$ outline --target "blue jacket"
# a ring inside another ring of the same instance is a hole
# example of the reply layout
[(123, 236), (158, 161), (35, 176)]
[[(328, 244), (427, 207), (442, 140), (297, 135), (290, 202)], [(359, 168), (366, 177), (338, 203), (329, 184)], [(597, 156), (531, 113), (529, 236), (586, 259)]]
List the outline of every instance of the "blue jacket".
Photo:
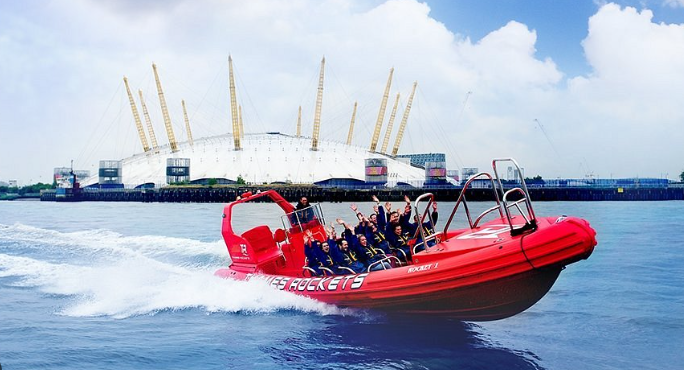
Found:
[[(362, 246), (360, 242), (357, 235), (353, 235), (349, 233), (345, 236), (351, 250), (355, 252), (358, 257), (358, 259), (366, 264), (374, 260), (377, 254), (373, 249), (373, 246), (368, 237), (366, 236), (368, 242), (366, 247)], [(365, 235), (365, 233), (361, 235)]]
[[(411, 219), (411, 211), (409, 213), (400, 219), (402, 227), (402, 232), (409, 232), (411, 237), (415, 236), (419, 224), (410, 221)], [(428, 236), (434, 233), (431, 221), (429, 220), (425, 220), (422, 225)], [(438, 216), (438, 211), (433, 211), (431, 215), (435, 225), (437, 224)], [(420, 238), (420, 234), (416, 237)]]

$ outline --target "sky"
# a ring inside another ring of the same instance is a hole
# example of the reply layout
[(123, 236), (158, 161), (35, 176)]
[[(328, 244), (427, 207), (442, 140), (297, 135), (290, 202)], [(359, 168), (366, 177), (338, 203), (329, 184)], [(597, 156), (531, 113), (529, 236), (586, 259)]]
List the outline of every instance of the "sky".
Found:
[(133, 91), (142, 90), (160, 143), (167, 143), (151, 65), (156, 62), (178, 141), (187, 140), (180, 99), (186, 101), (194, 139), (231, 132), (228, 72), (228, 55), (233, 57), (239, 102), (242, 106), (245, 131), (295, 133), (298, 107), (303, 106), (303, 134), (311, 136), (320, 62), (325, 55), (325, 85), (322, 114), (321, 139), (345, 142), (354, 102), (359, 103), (353, 143), (368, 148), (390, 68), (395, 69), (385, 126), (397, 92), (400, 100), (392, 141), (414, 81), (419, 82), (400, 153), (445, 152), (449, 169), (476, 167), (487, 171), (493, 158), (514, 157), (525, 169), (526, 175), (547, 178), (607, 178), (648, 177), (677, 179), (684, 167), (684, 0), (606, 1), (564, 0), (424, 0), (248, 0), (144, 0), (0, 0), (0, 181), (17, 180), (22, 184), (51, 181), (53, 168), (71, 165), (96, 172), (99, 160), (124, 158), (142, 151), (122, 79), (126, 75)]

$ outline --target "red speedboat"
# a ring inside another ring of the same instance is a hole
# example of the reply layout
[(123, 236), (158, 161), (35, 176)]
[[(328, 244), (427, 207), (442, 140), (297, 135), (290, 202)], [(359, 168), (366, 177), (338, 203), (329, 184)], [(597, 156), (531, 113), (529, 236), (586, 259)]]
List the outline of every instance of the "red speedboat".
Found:
[[(567, 216), (537, 217), (534, 213), (528, 192), (522, 175), (516, 183), (517, 187), (505, 191), (497, 172), (497, 162), (510, 161), (521, 172), (513, 159), (497, 159), (492, 162), (495, 177), (485, 173), (476, 174), (466, 183), (445, 226), (435, 230), (429, 211), (434, 197), (430, 194), (421, 195), (414, 203), (414, 219), (418, 225), (417, 240), (424, 240), (427, 247), (423, 250), (416, 245), (410, 263), (398, 264), (395, 256), (387, 256), (385, 262), (393, 262), (391, 268), (345, 275), (313, 276), (305, 266), (303, 238), (308, 229), (320, 242), (325, 239), (324, 219), (319, 205), (311, 206), (304, 221), (299, 211), (273, 190), (255, 194), (247, 193), (240, 199), (225, 206), (223, 215), (222, 234), (232, 261), (229, 267), (215, 272), (221, 277), (244, 279), (259, 276), (266, 278), (272, 287), (343, 307), (369, 308), (395, 312), (437, 314), (469, 321), (497, 320), (515, 315), (532, 306), (548, 292), (565, 266), (589, 257), (597, 243), (594, 231), (586, 220)], [(283, 228), (272, 230), (263, 224), (238, 235), (234, 231), (231, 223), (234, 206), (268, 197), (283, 210), (282, 220)], [(465, 193), (473, 183), (490, 187), (493, 191), (496, 204), (475, 217), (471, 217)], [(450, 226), (459, 207), (463, 208), (469, 227), (451, 230)], [(422, 225), (432, 225), (436, 233), (428, 234)]]

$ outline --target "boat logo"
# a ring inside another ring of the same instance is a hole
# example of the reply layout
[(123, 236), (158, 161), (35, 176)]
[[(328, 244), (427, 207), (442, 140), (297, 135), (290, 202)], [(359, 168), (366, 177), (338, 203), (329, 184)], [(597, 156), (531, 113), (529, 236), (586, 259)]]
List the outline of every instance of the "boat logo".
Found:
[(492, 227), (488, 227), (476, 232), (471, 233), (458, 237), (457, 239), (499, 239), (499, 234), (510, 231), (510, 225), (493, 225)]
[(240, 244), (242, 254), (246, 256), (248, 256), (247, 247), (247, 245), (245, 244)]
[(271, 277), (267, 280), (268, 284), (280, 290), (299, 292), (307, 291), (311, 292), (320, 291), (343, 291), (348, 289), (355, 290), (362, 287), (368, 272), (356, 275), (350, 275), (331, 277), (297, 278), (291, 279), (290, 277), (280, 276)]
[(422, 265), (420, 266), (414, 266), (408, 268), (407, 273), (412, 273), (420, 271), (425, 271), (429, 270), (433, 268), (437, 268), (439, 264), (440, 263), (435, 263), (433, 267), (433, 264)]

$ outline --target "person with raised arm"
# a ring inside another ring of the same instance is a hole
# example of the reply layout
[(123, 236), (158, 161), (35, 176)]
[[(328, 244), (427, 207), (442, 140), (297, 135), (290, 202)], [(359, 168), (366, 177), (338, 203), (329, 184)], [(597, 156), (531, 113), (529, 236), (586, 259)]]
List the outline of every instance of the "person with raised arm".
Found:
[[(374, 237), (384, 238), (384, 235), (379, 232), (376, 225), (366, 218), (364, 216), (364, 226), (362, 234), (356, 234), (356, 238), (348, 241), (351, 243), (357, 243), (357, 248), (365, 252), (366, 258), (365, 262), (370, 271), (382, 270), (391, 268), (392, 264), (385, 258), (392, 253), (386, 241), (381, 242), (379, 246), (377, 246), (373, 243)], [(385, 261), (380, 263), (375, 262), (385, 259)]]
[[(368, 252), (360, 243), (353, 229), (341, 219), (338, 218), (336, 221), (345, 228), (344, 237), (340, 242), (340, 250), (345, 257), (347, 263), (347, 267), (349, 267), (357, 273), (364, 271), (367, 266), (367, 262), (369, 259)], [(362, 235), (365, 244), (368, 246), (365, 235)]]
[(376, 248), (381, 249), (388, 256), (391, 252), (389, 242), (386, 237), (384, 232), (378, 228), (377, 224), (370, 223), (366, 231), (366, 236), (368, 240), (370, 240), (372, 245)]
[[(425, 249), (425, 247), (422, 243), (422, 237), (421, 233), (417, 232), (418, 228), (418, 224), (422, 215), (415, 215), (415, 220), (411, 223), (411, 216), (410, 199), (405, 195), (405, 199), (407, 202), (407, 206), (405, 209), (405, 215), (402, 219), (402, 227), (404, 232), (408, 232), (411, 238), (415, 238), (415, 245), (419, 245), (415, 252), (418, 252)], [(431, 203), (432, 211), (430, 217), (425, 219), (422, 224), (423, 229), (426, 237), (435, 233), (434, 227), (437, 223), (438, 217), (438, 209), (436, 201)], [(434, 241), (429, 239), (428, 244), (430, 246), (434, 245)]]
[(407, 232), (403, 231), (401, 224), (397, 223), (394, 227), (392, 238), (388, 238), (390, 241), (390, 247), (396, 252), (396, 256), (402, 260), (408, 262), (412, 260), (411, 253), (411, 247), (409, 242), (411, 239), (411, 235)]
[[(386, 202), (383, 209), (382, 207), (378, 210), (377, 223), (380, 230), (384, 231), (385, 235), (389, 235), (392, 231), (392, 224), (395, 224), (399, 222), (399, 213), (391, 209), (392, 205), (390, 202)], [(374, 196), (374, 200), (378, 198)]]
[(307, 261), (306, 266), (313, 271), (312, 275), (320, 276), (322, 273), (320, 267), (324, 266), (324, 262), (325, 256), (322, 252), (321, 246), (320, 246), (318, 241), (312, 236), (311, 230), (307, 230), (303, 238), (304, 242), (304, 251)]
[[(354, 229), (354, 235), (359, 239), (363, 234), (370, 248), (380, 249), (384, 254), (390, 254), (389, 245), (386, 241), (384, 233), (378, 229), (377, 220), (378, 205), (374, 205), (374, 213), (367, 217), (357, 211), (357, 216), (360, 217), (360, 222)], [(351, 209), (356, 210), (357, 209), (355, 205)], [(374, 251), (371, 256), (377, 254)], [(375, 200), (378, 197), (373, 196)]]
[(380, 212), (380, 211), (384, 212), (380, 203), (380, 201), (376, 195), (372, 195), (372, 200), (375, 204), (373, 206), (373, 210), (374, 212), (368, 217), (369, 221), (377, 226), (378, 224), (378, 219)]
[(359, 222), (354, 228), (354, 232), (357, 234), (364, 232), (365, 228), (364, 221), (363, 221), (365, 217), (362, 212), (358, 211), (358, 207), (355, 203), (351, 203), (350, 207), (355, 214)]
[(335, 229), (333, 225), (329, 225), (329, 227), (325, 228), (327, 238), (328, 239), (320, 243), (320, 254), (321, 266), (332, 272), (334, 274), (348, 274), (349, 272), (345, 270), (341, 270), (338, 266), (344, 266), (345, 262), (341, 252), (337, 246)]
[(384, 257), (385, 251), (381, 249), (377, 249), (370, 243), (366, 232), (367, 224), (371, 224), (368, 219), (364, 217), (362, 220), (363, 227), (361, 233), (357, 233), (351, 230), (350, 226), (340, 219), (336, 220), (347, 230), (345, 238), (350, 243), (350, 248), (360, 256), (359, 259), (366, 264), (366, 266)]
[(335, 228), (333, 223), (330, 223), (327, 227), (323, 227), (326, 233), (327, 241), (331, 249), (331, 254), (335, 262), (338, 263), (342, 261), (341, 254), (339, 247), (339, 242), (343, 239), (337, 236)]

